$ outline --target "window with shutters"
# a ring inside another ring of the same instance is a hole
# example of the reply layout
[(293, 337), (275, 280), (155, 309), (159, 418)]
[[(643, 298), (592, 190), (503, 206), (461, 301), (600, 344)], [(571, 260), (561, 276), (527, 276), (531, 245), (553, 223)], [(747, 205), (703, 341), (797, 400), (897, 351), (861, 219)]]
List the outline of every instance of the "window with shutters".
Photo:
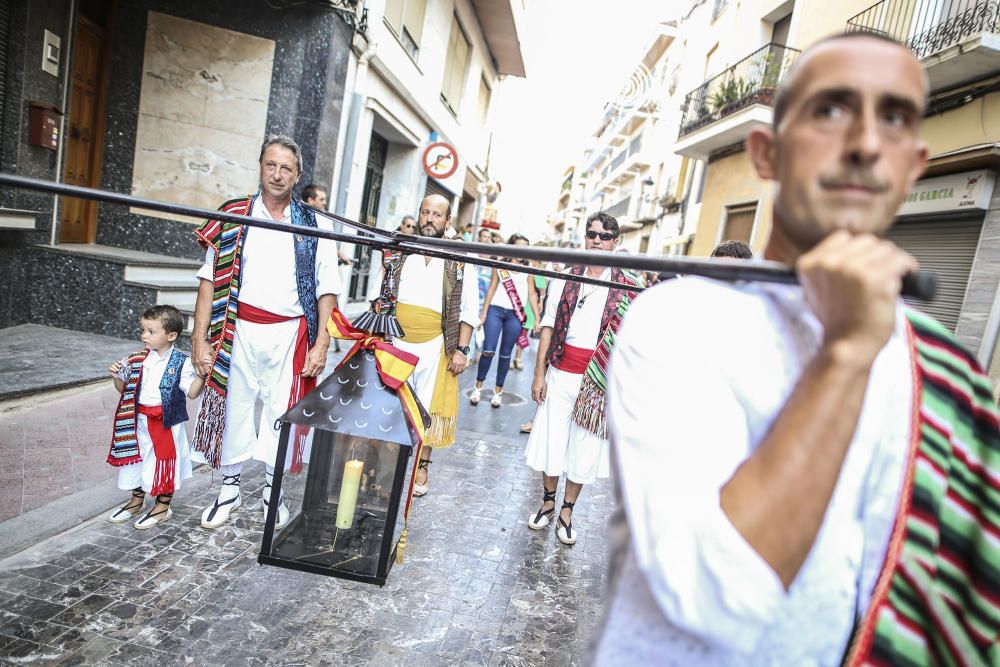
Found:
[(749, 244), (752, 236), (754, 222), (756, 215), (757, 203), (745, 205), (731, 206), (726, 206), (726, 216), (720, 241), (731, 240), (737, 240)]
[(400, 40), (404, 48), (412, 58), (416, 59), (421, 40), (426, 6), (426, 0), (386, 0), (384, 17), (386, 22)]
[(458, 20), (457, 16), (454, 16), (448, 46), (444, 77), (441, 94), (441, 99), (453, 114), (457, 117), (469, 62), (470, 45), (469, 41)]
[(480, 86), (478, 104), (478, 111), (480, 123), (482, 127), (486, 128), (491, 98), (491, 90), (485, 78), (483, 76), (480, 81)]

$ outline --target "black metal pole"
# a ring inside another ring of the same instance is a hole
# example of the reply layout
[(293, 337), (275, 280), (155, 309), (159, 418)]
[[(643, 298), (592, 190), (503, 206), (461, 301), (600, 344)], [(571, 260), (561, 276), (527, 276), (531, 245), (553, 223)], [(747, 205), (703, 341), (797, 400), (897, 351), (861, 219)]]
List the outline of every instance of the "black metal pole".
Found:
[[(441, 250), (427, 249), (411, 242), (419, 237), (379, 230), (309, 206), (317, 214), (335, 220), (341, 221), (358, 230), (356, 235), (299, 226), (213, 210), (169, 203), (101, 190), (0, 173), (0, 185), (52, 193), (60, 195), (135, 207), (206, 219), (215, 219), (250, 226), (368, 246), (378, 249), (393, 248), (440, 258), (521, 272), (527, 268), (520, 264), (489, 259)], [(572, 276), (549, 270), (532, 268), (530, 272), (535, 275), (539, 275), (611, 288), (619, 288), (622, 284), (581, 276)], [(493, 249), (492, 255), (502, 254), (499, 250), (509, 245), (488, 246)]]
[[(325, 217), (343, 222), (359, 230), (357, 236), (264, 220), (89, 188), (0, 173), (0, 184), (20, 188), (143, 208), (182, 215), (221, 220), (258, 227), (381, 248), (396, 248), (405, 251), (528, 273), (522, 265), (486, 259), (477, 255), (491, 255), (576, 265), (628, 268), (636, 270), (696, 275), (726, 281), (759, 281), (792, 284), (799, 282), (793, 268), (781, 263), (759, 260), (752, 262), (669, 256), (646, 256), (615, 252), (586, 251), (458, 241), (427, 237), (419, 237), (372, 229), (337, 215), (313, 209)], [(934, 273), (919, 271), (904, 276), (902, 295), (931, 300), (937, 287)], [(532, 268), (530, 273), (615, 288), (616, 283)]]

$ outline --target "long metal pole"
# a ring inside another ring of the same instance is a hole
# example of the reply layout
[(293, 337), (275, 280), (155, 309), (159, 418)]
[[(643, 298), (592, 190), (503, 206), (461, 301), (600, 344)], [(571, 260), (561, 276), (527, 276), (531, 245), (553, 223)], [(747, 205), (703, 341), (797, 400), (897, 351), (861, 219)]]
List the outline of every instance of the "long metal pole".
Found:
[[(369, 228), (355, 221), (314, 209), (319, 214), (362, 231), (357, 236), (230, 214), (219, 211), (179, 205), (100, 190), (0, 173), (0, 185), (47, 192), (208, 219), (215, 219), (302, 235), (306, 235), (381, 248), (391, 248), (487, 266), (495, 266), (525, 272), (525, 266), (486, 259), (478, 255), (491, 255), (575, 265), (627, 268), (646, 271), (697, 275), (727, 281), (759, 281), (792, 284), (799, 282), (793, 268), (780, 263), (760, 260), (751, 262), (668, 256), (643, 256), (618, 252), (586, 251), (458, 241), (427, 237), (417, 237)], [(902, 294), (926, 300), (933, 298), (937, 279), (932, 272), (919, 271), (904, 276)], [(531, 273), (604, 286), (616, 286), (608, 282), (532, 268)]]
[[(5, 174), (0, 174), (0, 186), (7, 186), (111, 203), (187, 216), (221, 220), (238, 224), (290, 233), (370, 246), (376, 249), (387, 249), (392, 248), (440, 258), (520, 272), (526, 272), (526, 266), (519, 264), (424, 247), (414, 242), (417, 237), (372, 228), (334, 214), (310, 207), (317, 214), (333, 220), (337, 220), (360, 231), (357, 235), (299, 226), (208, 209), (181, 205), (96, 189)], [(622, 284), (581, 276), (569, 276), (555, 271), (532, 268), (529, 273), (553, 278), (574, 280), (581, 283), (619, 289)], [(500, 250), (514, 246), (486, 246), (492, 249), (489, 255), (501, 255)]]

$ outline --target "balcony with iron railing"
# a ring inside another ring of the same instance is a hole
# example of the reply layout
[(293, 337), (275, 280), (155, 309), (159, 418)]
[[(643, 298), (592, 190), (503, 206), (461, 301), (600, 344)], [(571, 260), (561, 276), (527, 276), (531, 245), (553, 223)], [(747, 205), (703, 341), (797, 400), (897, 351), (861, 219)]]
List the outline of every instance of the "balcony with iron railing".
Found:
[(745, 139), (752, 127), (769, 123), (775, 91), (800, 52), (781, 44), (769, 43), (714, 77), (709, 79), (687, 95), (684, 102), (678, 140), (675, 149), (677, 153), (703, 159), (713, 150)]
[(648, 147), (644, 150), (644, 135), (640, 133), (629, 139), (627, 144), (605, 165), (595, 185), (597, 191), (610, 191), (615, 189), (625, 181), (635, 176), (642, 168), (651, 166), (655, 157), (653, 153)]
[(907, 45), (924, 64), (933, 90), (938, 90), (995, 74), (1000, 68), (1000, 0), (882, 0), (848, 20), (846, 30), (850, 32), (861, 31), (875, 33), (893, 38)]

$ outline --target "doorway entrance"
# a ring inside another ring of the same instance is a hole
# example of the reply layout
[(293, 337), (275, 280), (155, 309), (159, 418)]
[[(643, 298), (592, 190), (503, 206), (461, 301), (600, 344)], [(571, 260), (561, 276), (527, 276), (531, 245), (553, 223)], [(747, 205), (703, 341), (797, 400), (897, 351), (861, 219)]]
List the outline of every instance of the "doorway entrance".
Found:
[[(110, 3), (86, 2), (81, 4), (73, 49), (66, 148), (63, 177), (64, 183), (88, 187), (99, 187), (102, 157), (107, 79), (108, 34), (105, 27), (110, 13)], [(70, 198), (62, 200), (60, 222), (60, 243), (93, 243), (95, 239), (98, 207), (96, 202)]]
[[(370, 142), (362, 200), (360, 222), (370, 227), (376, 227), (384, 168), (388, 149), (388, 140), (373, 132)], [(366, 300), (372, 271), (371, 263), (372, 253), (371, 246), (357, 245), (355, 249), (354, 263), (351, 268), (351, 277), (349, 285), (348, 298), (353, 301)]]

